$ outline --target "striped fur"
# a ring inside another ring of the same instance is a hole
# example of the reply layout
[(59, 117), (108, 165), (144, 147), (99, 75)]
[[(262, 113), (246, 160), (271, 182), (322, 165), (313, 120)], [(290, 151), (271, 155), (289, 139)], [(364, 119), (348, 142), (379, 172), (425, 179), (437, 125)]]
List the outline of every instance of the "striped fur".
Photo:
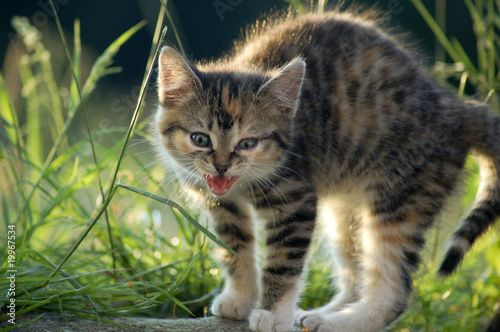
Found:
[[(418, 269), (425, 231), (431, 226), (459, 181), (467, 155), (471, 152), (478, 156), (482, 179), (474, 207), (454, 235), (440, 271), (443, 276), (454, 271), (472, 244), (495, 220), (500, 211), (500, 119), (484, 105), (471, 101), (460, 100), (446, 93), (428, 78), (417, 63), (395, 38), (382, 30), (370, 18), (332, 12), (292, 17), (257, 24), (227, 57), (218, 61), (192, 64), (170, 47), (163, 48), (159, 62), (159, 107), (154, 123), (154, 142), (167, 167), (176, 174), (181, 185), (209, 212), (217, 235), (239, 255), (234, 256), (218, 248), (218, 256), (227, 275), (224, 291), (215, 299), (212, 310), (215, 315), (236, 319), (248, 319), (254, 331), (288, 331), (293, 326), (295, 305), (313, 234), (319, 220), (329, 232), (339, 273), (337, 279), (340, 292), (327, 306), (302, 314), (300, 324), (307, 331), (378, 331), (390, 324), (405, 310), (412, 287), (412, 273)], [(267, 256), (260, 269), (255, 258), (257, 238), (265, 237)], [(265, 235), (255, 234), (254, 210), (265, 220)]]

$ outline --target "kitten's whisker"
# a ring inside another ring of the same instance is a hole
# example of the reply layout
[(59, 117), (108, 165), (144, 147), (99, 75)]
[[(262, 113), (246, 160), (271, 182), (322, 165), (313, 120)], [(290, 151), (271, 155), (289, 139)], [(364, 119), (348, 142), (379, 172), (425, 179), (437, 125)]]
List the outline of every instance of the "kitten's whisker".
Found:
[(288, 200), (284, 194), (279, 188), (279, 187), (273, 184), (269, 179), (264, 178), (261, 180), (260, 181), (264, 183), (268, 183), (267, 185), (276, 195), (280, 200), (283, 206), (289, 208), (290, 204), (289, 204)]
[(279, 188), (277, 185), (276, 185), (269, 179), (265, 176), (257, 174), (259, 173), (254, 169), (250, 169), (252, 170), (248, 170), (248, 172), (254, 175), (254, 179), (255, 181), (264, 185), (273, 191), (280, 200), (283, 205), (288, 207), (289, 203), (284, 194)]
[(150, 147), (149, 150), (151, 151), (155, 150), (150, 146), (151, 142), (147, 139), (132, 139), (131, 138), (130, 143), (127, 147), (127, 148), (131, 148), (136, 146), (140, 144), (146, 144)]

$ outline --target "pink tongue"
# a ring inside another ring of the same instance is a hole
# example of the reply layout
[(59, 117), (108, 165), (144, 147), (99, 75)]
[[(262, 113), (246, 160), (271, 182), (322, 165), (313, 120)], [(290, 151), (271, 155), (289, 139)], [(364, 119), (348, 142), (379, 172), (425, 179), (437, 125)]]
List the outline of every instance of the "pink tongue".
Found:
[(238, 178), (238, 177), (217, 176), (213, 176), (205, 175), (206, 180), (208, 185), (212, 191), (215, 195), (219, 196), (223, 195), (228, 192), (231, 187)]

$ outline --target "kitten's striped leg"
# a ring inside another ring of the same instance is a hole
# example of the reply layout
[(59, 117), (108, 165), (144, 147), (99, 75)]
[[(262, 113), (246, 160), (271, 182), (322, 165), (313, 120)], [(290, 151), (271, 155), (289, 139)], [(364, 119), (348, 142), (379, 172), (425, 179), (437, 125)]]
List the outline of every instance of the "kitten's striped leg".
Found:
[(299, 195), (292, 195), (298, 198), (296, 202), (291, 201), (292, 197), (285, 194), (288, 200), (286, 209), (275, 209), (274, 219), (270, 218), (266, 225), (267, 235), (267, 257), (262, 273), (262, 293), (260, 305), (260, 309), (255, 309), (250, 316), (250, 328), (255, 331), (264, 332), (291, 331), (294, 321), (295, 306), (299, 291), (301, 277), (314, 230), (316, 215), (316, 196), (310, 192)]
[(390, 221), (370, 212), (364, 216), (363, 225), (361, 229), (361, 243), (363, 251), (362, 260), (361, 283), (359, 293), (361, 298), (358, 302), (346, 305), (342, 310), (329, 313), (315, 314), (307, 314), (302, 317), (301, 322), (302, 326), (310, 331), (325, 332), (358, 332), (380, 331), (394, 320), (405, 310), (412, 287), (411, 273), (417, 269), (420, 260), (419, 253), (423, 245), (423, 232), (429, 223), (429, 216), (419, 215), (413, 211), (408, 213), (404, 220)]
[(210, 212), (214, 220), (215, 232), (220, 239), (238, 254), (234, 255), (222, 248), (217, 248), (217, 258), (222, 264), (226, 276), (224, 291), (216, 297), (211, 309), (213, 313), (217, 316), (233, 319), (244, 320), (248, 318), (252, 309), (256, 307), (260, 291), (259, 281), (259, 272), (256, 262), (256, 255), (254, 227), (248, 206), (240, 204), (240, 205), (230, 202), (221, 202), (218, 205), (213, 207)]

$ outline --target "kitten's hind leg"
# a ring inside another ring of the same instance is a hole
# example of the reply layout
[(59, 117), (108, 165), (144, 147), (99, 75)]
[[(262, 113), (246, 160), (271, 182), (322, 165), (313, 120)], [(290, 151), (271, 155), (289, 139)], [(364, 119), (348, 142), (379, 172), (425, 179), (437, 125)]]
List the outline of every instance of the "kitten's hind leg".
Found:
[(358, 257), (357, 246), (355, 242), (355, 233), (358, 227), (359, 221), (355, 214), (355, 208), (340, 198), (334, 198), (327, 200), (322, 200), (319, 205), (320, 216), (319, 218), (321, 226), (324, 228), (332, 249), (332, 256), (334, 261), (335, 277), (335, 284), (338, 292), (329, 304), (315, 310), (326, 313), (342, 309), (346, 304), (358, 301), (358, 272), (359, 268), (357, 262)]
[(240, 320), (247, 319), (257, 303), (260, 291), (260, 282), (259, 271), (256, 262), (256, 244), (253, 223), (248, 206), (231, 202), (221, 202), (210, 210), (215, 226), (215, 231), (220, 239), (238, 254), (234, 255), (222, 248), (216, 248), (218, 259), (222, 264), (226, 280), (223, 292), (216, 297), (214, 301), (211, 309), (214, 314), (221, 317)]
[(360, 230), (361, 234), (362, 257), (360, 261), (362, 268), (360, 275), (361, 283), (359, 292), (360, 298), (358, 302), (347, 305), (339, 311), (319, 314), (313, 313), (304, 315), (301, 319), (301, 326), (309, 331), (328, 332), (380, 331), (394, 320), (405, 310), (412, 287), (411, 273), (416, 270), (420, 259), (419, 253), (423, 245), (423, 231), (431, 223), (428, 216), (420, 215), (416, 212), (409, 211), (403, 220), (390, 220), (372, 211), (369, 211), (363, 215), (363, 223)]

